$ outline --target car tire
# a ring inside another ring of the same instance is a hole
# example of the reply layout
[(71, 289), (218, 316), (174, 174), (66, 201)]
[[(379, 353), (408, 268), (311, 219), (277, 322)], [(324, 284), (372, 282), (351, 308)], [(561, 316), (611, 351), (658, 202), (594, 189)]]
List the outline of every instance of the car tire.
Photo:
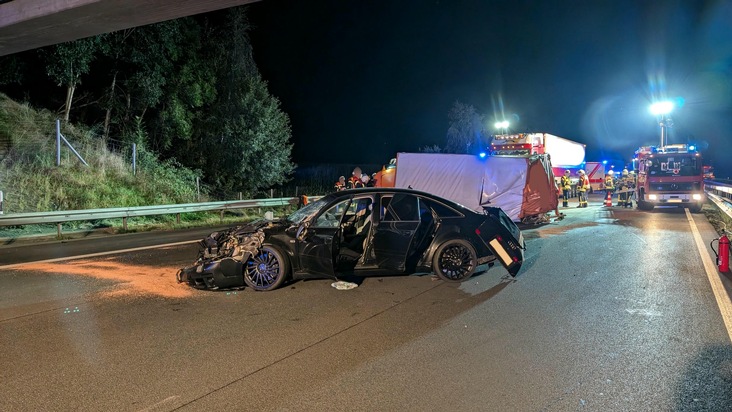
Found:
[(270, 291), (276, 289), (282, 285), (289, 273), (289, 262), (284, 254), (278, 248), (271, 246), (263, 246), (245, 263), (243, 273), (244, 282), (250, 287), (257, 291)]
[(689, 207), (689, 211), (692, 213), (699, 213), (702, 211), (703, 205), (701, 204), (694, 204), (693, 206)]
[(442, 279), (449, 282), (461, 282), (471, 277), (475, 272), (477, 264), (477, 255), (475, 250), (469, 242), (461, 239), (454, 239), (446, 242), (439, 246), (434, 255), (432, 268), (435, 274)]

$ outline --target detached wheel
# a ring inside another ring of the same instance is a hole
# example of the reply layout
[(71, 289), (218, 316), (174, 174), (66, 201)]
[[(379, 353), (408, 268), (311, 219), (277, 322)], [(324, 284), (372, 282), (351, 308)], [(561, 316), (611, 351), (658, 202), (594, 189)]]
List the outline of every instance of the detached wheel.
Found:
[(477, 263), (477, 255), (471, 244), (464, 240), (458, 239), (445, 242), (437, 249), (433, 258), (433, 271), (442, 279), (449, 282), (460, 282), (469, 278), (474, 274)]
[(254, 290), (261, 291), (268, 291), (276, 289), (282, 285), (289, 271), (289, 263), (287, 259), (281, 251), (274, 247), (268, 246), (264, 246), (253, 256), (246, 262), (243, 275), (245, 283)]

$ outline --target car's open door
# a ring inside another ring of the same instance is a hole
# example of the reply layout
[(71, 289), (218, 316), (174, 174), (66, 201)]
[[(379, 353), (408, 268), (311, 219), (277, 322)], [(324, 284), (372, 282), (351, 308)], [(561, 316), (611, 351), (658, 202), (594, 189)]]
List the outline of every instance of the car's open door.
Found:
[(414, 251), (415, 247), (423, 242), (417, 238), (425, 235), (419, 230), (421, 224), (418, 197), (411, 194), (396, 193), (392, 195), (382, 195), (380, 199), (378, 224), (374, 228), (371, 246), (373, 250), (379, 268), (397, 271), (401, 272), (405, 270), (407, 260)]
[(307, 273), (330, 276), (335, 274), (335, 260), (341, 245), (340, 244), (342, 226), (341, 222), (351, 201), (350, 197), (327, 208), (313, 219), (302, 238), (297, 240), (301, 267)]

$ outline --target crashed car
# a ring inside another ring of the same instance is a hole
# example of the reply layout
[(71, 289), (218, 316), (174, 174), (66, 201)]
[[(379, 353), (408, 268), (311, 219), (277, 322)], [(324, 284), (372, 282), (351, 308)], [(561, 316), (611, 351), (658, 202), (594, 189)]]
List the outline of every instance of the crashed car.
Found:
[(519, 228), (500, 208), (487, 207), (484, 214), (477, 213), (451, 201), (426, 193), (408, 189), (384, 188), (366, 188), (342, 191), (327, 195), (303, 207), (286, 218), (278, 220), (262, 220), (211, 234), (200, 242), (200, 252), (194, 264), (178, 271), (177, 280), (202, 289), (237, 288), (245, 285), (259, 291), (274, 290), (289, 280), (311, 277), (335, 278), (345, 275), (365, 276), (395, 274), (434, 273), (445, 281), (458, 282), (468, 279), (479, 269), (489, 269), (497, 259), (512, 276), (516, 276), (522, 266), (525, 243)]

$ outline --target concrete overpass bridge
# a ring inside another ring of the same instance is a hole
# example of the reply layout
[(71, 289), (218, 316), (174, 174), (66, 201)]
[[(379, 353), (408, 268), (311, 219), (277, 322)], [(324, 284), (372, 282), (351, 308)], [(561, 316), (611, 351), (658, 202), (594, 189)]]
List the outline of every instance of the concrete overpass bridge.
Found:
[(100, 34), (159, 22), (254, 2), (259, 0), (50, 0), (0, 0), (0, 56), (65, 42)]

